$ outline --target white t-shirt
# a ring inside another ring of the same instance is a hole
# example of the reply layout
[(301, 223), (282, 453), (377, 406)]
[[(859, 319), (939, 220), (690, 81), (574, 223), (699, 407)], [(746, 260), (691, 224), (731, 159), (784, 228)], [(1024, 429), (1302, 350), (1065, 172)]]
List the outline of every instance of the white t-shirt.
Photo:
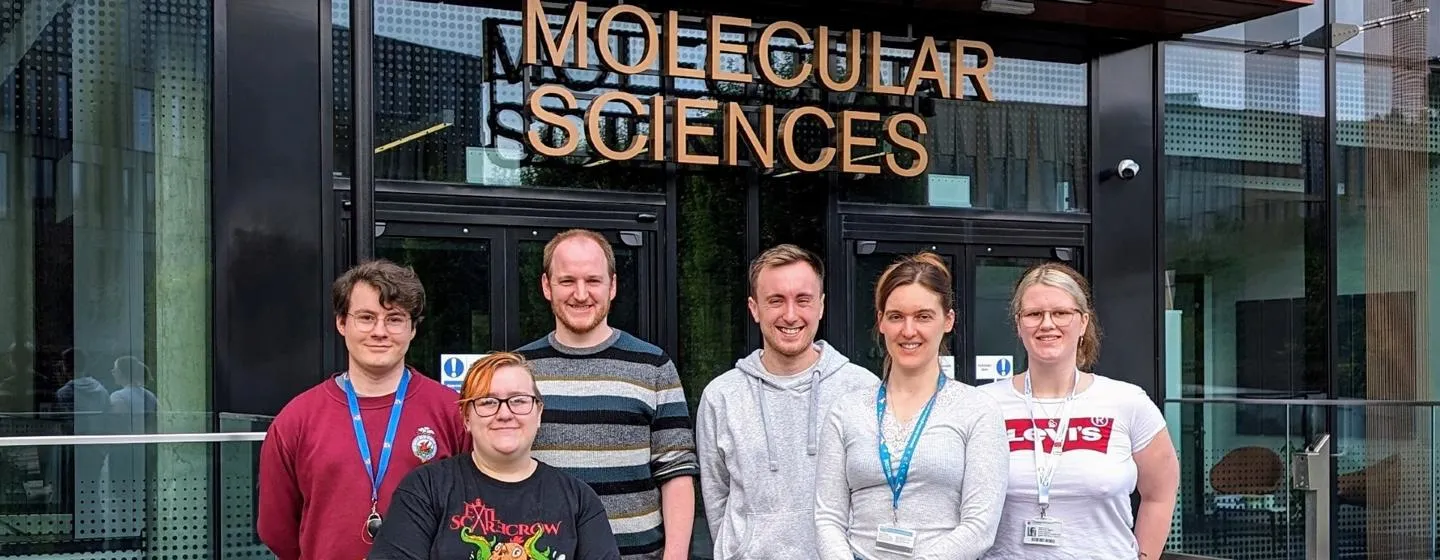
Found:
[[(1034, 430), (1024, 395), (1007, 379), (980, 387), (1001, 405), (1010, 444), (1010, 463), (1008, 492), (995, 543), (983, 558), (1041, 560), (1080, 559), (1091, 560), (1136, 559), (1139, 547), (1134, 535), (1130, 497), (1137, 485), (1137, 468), (1132, 455), (1150, 443), (1166, 427), (1163, 414), (1140, 387), (1095, 374), (1093, 384), (1076, 395), (1069, 408), (1068, 437), (1053, 479), (1047, 516), (1061, 522), (1061, 546), (1024, 545), (1023, 536), (1026, 522), (1040, 516), (1033, 441), (1040, 433)], [(1035, 399), (1035, 423), (1042, 428), (1060, 414), (1065, 398)], [(1042, 443), (1042, 451), (1049, 453), (1054, 441), (1053, 435)]]

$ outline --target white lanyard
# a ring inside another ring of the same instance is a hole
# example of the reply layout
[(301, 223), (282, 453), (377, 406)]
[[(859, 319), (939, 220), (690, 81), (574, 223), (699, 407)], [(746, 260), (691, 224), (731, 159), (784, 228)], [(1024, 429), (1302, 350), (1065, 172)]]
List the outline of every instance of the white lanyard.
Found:
[(1059, 410), (1058, 429), (1051, 452), (1047, 454), (1043, 452), (1042, 441), (1050, 436), (1050, 432), (1039, 426), (1035, 418), (1030, 373), (1025, 375), (1025, 387), (1024, 394), (1033, 429), (1039, 432), (1038, 436), (1032, 440), (1035, 459), (1035, 469), (1037, 481), (1038, 500), (1041, 511), (1041, 517), (1045, 517), (1048, 508), (1052, 481), (1059, 464), (1064, 445), (1068, 438), (1067, 434), (1070, 420), (1069, 408), (1074, 399), (1080, 380), (1080, 372), (1077, 367), (1075, 371), (1075, 380), (1070, 392)]

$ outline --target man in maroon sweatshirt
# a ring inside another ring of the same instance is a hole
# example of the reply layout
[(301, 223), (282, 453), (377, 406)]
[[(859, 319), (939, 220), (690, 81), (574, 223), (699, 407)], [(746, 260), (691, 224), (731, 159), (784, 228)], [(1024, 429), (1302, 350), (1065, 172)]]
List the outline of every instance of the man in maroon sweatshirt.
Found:
[(457, 409), (458, 393), (406, 366), (404, 358), (424, 312), (425, 292), (413, 270), (379, 259), (355, 266), (332, 284), (336, 328), (344, 338), (349, 355), (347, 371), (332, 375), (293, 399), (277, 415), (262, 446), (260, 461), (258, 535), (280, 560), (329, 559), (357, 560), (367, 555), (394, 489), (405, 475), (422, 464), (469, 451), (471, 442)]

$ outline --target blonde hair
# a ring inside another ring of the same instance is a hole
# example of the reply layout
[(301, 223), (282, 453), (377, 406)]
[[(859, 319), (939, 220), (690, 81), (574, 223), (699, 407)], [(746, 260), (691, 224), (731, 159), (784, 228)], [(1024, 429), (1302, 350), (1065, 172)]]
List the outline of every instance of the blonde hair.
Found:
[(1070, 266), (1057, 262), (1046, 262), (1032, 267), (1025, 272), (1017, 283), (1011, 301), (1012, 318), (1016, 320), (1018, 325), (1022, 296), (1031, 288), (1037, 286), (1047, 286), (1059, 289), (1074, 299), (1077, 307), (1088, 319), (1087, 325), (1079, 340), (1076, 358), (1077, 366), (1083, 369), (1092, 367), (1098, 359), (1100, 348), (1100, 329), (1098, 320), (1093, 310), (1090, 286), (1087, 280)]
[(812, 252), (792, 244), (781, 244), (764, 251), (751, 262), (749, 270), (749, 292), (752, 297), (756, 295), (755, 291), (758, 277), (762, 271), (768, 268), (774, 268), (786, 266), (798, 262), (803, 262), (809, 265), (819, 278), (823, 288), (824, 280), (824, 269), (820, 258)]
[[(886, 269), (877, 282), (874, 303), (877, 334), (886, 303), (893, 292), (901, 287), (913, 284), (918, 284), (940, 297), (942, 312), (948, 313), (954, 310), (953, 276), (942, 258), (934, 252), (923, 251), (919, 253), (900, 257)], [(891, 363), (891, 359), (887, 350), (882, 367), (882, 378), (888, 378)], [(947, 350), (948, 343), (946, 338), (942, 338), (940, 350), (942, 354)], [(880, 346), (885, 347), (883, 339)]]

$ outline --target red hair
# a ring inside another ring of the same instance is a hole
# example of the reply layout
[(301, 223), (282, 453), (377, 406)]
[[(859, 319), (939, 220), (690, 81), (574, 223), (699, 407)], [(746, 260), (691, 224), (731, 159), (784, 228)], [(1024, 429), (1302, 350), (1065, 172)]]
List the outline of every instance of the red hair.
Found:
[(535, 382), (533, 368), (523, 356), (512, 352), (497, 352), (488, 355), (472, 364), (467, 371), (460, 393), (458, 404), (462, 416), (469, 403), (489, 395), (496, 372), (505, 367), (520, 367), (530, 376), (535, 396), (540, 397), (538, 386)]

